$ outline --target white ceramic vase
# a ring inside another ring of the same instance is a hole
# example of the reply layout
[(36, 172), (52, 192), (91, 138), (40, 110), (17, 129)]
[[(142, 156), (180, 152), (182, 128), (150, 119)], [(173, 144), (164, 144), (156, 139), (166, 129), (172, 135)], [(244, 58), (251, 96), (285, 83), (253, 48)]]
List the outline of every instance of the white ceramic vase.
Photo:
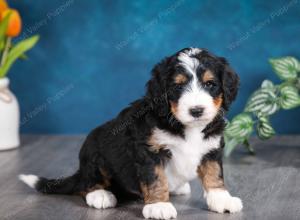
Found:
[(19, 110), (19, 106), (17, 100), (10, 90), (9, 89), (9, 79), (7, 78), (0, 78), (0, 150), (6, 150), (16, 148), (20, 145), (19, 128), (19, 119), (20, 115)]

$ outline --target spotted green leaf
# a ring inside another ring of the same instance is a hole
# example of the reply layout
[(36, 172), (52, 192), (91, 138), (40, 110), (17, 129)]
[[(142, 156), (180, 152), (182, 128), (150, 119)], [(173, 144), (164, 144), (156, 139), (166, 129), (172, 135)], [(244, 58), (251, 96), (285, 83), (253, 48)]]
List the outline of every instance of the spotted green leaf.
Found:
[(261, 88), (266, 89), (276, 90), (275, 89), (275, 87), (272, 81), (268, 80), (264, 80), (261, 85)]
[(245, 139), (245, 137), (249, 137), (253, 130), (253, 125), (254, 123), (250, 115), (246, 113), (242, 113), (233, 118), (231, 122), (227, 124), (225, 131), (226, 135), (237, 140)]
[(270, 59), (269, 61), (273, 69), (280, 79), (285, 80), (294, 79), (297, 77), (297, 73), (300, 69), (299, 62), (293, 57), (287, 56), (289, 57), (284, 57), (276, 59)]
[(224, 151), (225, 157), (228, 157), (234, 149), (234, 148), (241, 142), (237, 140), (237, 139), (229, 137), (226, 135), (224, 135), (225, 146), (225, 150)]
[(274, 129), (272, 128), (268, 118), (266, 117), (261, 117), (260, 116), (259, 121), (257, 124), (257, 130), (258, 136), (262, 139), (267, 139), (273, 136), (275, 133)]
[(291, 86), (285, 86), (280, 89), (280, 93), (281, 95), (279, 100), (280, 106), (284, 109), (290, 109), (296, 107), (300, 105), (300, 97), (298, 91), (295, 87)]
[(264, 115), (270, 115), (276, 112), (279, 108), (280, 107), (277, 102), (277, 98), (275, 92), (272, 90), (264, 88), (263, 88), (254, 92), (249, 99), (247, 103), (245, 108), (245, 112), (250, 112), (254, 113), (259, 112)]

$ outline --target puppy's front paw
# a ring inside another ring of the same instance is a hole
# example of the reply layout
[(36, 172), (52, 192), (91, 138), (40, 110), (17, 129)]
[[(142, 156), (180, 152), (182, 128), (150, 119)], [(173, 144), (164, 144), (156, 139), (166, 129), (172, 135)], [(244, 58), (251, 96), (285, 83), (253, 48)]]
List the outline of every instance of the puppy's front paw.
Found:
[(232, 197), (227, 190), (218, 189), (214, 189), (207, 192), (206, 197), (207, 204), (210, 210), (215, 211), (219, 213), (223, 213), (227, 211), (228, 212), (233, 213), (241, 211), (243, 207), (242, 202), (238, 197)]
[(149, 204), (145, 205), (143, 209), (143, 216), (148, 219), (150, 218), (155, 219), (167, 219), (176, 218), (177, 216), (177, 212), (174, 206), (169, 202), (156, 202), (158, 203)]
[(91, 207), (93, 207), (99, 209), (104, 209), (112, 207), (115, 207), (117, 203), (117, 201), (115, 197), (111, 192), (104, 190), (96, 190), (92, 192), (91, 192), (86, 195), (86, 203)]

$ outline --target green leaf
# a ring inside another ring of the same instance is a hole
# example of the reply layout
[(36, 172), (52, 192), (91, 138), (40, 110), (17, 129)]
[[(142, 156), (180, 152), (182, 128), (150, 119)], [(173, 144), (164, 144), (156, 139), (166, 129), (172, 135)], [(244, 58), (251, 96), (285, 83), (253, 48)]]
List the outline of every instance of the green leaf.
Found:
[(271, 90), (275, 89), (275, 87), (272, 81), (268, 80), (264, 80), (261, 85), (261, 88), (266, 89), (270, 89)]
[[(19, 58), (21, 60), (27, 60), (28, 58), (28, 56), (24, 53), (20, 55)], [(10, 47), (11, 48), (13, 48), (14, 45), (12, 41)], [(1, 48), (1, 47), (0, 46), (0, 48)]]
[(277, 102), (270, 101), (270, 102), (265, 105), (265, 106), (260, 109), (260, 113), (262, 113), (264, 115), (271, 115), (273, 114), (280, 109), (280, 107)]
[(6, 35), (5, 34), (7, 29), (8, 23), (10, 17), (12, 12), (9, 12), (5, 17), (0, 23), (0, 41), (1, 43), (0, 44), (2, 50), (4, 46), (4, 39)]
[(225, 132), (227, 136), (233, 138), (237, 140), (243, 140), (248, 137), (249, 137), (253, 130), (253, 125), (254, 123), (250, 115), (246, 113), (242, 113), (233, 118), (231, 122), (227, 124), (226, 129), (225, 127)]
[(266, 117), (261, 117), (260, 116), (259, 121), (257, 125), (257, 130), (258, 136), (262, 139), (267, 139), (273, 136), (275, 133), (274, 129), (272, 128), (268, 118)]
[(254, 155), (255, 154), (255, 150), (253, 148), (250, 144), (248, 140), (249, 139), (245, 139), (243, 142), (243, 144), (246, 148), (250, 154)]
[(280, 79), (285, 80), (295, 79), (297, 77), (297, 73), (299, 70), (299, 62), (293, 57), (287, 56), (289, 57), (284, 57), (276, 59), (270, 59), (269, 61), (273, 69)]
[(235, 148), (240, 142), (237, 140), (233, 138), (227, 137), (225, 134), (224, 138), (225, 144), (224, 152), (224, 156), (226, 157), (230, 156), (230, 155)]
[(5, 41), (3, 37), (2, 41), (0, 38), (0, 51), (4, 51), (3, 50), (5, 46)]
[(298, 89), (292, 86), (285, 86), (280, 89), (280, 93), (281, 95), (279, 100), (280, 106), (284, 109), (289, 109), (294, 108), (300, 105), (300, 97), (298, 91)]
[(0, 69), (0, 77), (4, 77), (11, 66), (15, 61), (17, 59), (25, 52), (33, 47), (37, 42), (39, 38), (39, 36), (35, 35), (37, 36), (33, 36), (20, 42), (11, 49), (8, 54), (6, 61), (2, 67)]
[[(259, 112), (264, 115), (270, 115), (276, 112), (279, 108), (280, 107), (277, 102), (277, 97), (274, 90), (269, 89), (265, 88), (263, 88), (254, 92), (250, 97), (247, 103), (245, 108), (245, 112), (249, 112), (254, 113)], [(263, 85), (266, 86), (266, 85), (267, 84)]]
[(28, 60), (28, 56), (24, 53), (20, 55), (19, 58), (19, 59), (24, 60)]

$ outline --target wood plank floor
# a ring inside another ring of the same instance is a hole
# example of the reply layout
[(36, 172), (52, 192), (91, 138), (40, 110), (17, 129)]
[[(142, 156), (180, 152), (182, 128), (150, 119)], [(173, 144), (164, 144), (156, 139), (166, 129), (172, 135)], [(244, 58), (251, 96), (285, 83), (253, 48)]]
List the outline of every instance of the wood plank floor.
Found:
[[(226, 183), (232, 194), (242, 198), (244, 205), (243, 212), (235, 214), (219, 214), (208, 211), (202, 195), (202, 191), (198, 180), (192, 181), (192, 196), (178, 196), (171, 199), (178, 211), (178, 219), (193, 220), (191, 219), (213, 220), (257, 219), (261, 220), (265, 219), (280, 220), (300, 219), (300, 136), (290, 136), (288, 137), (276, 137), (269, 141), (263, 142), (253, 139), (252, 143), (257, 152), (256, 157), (246, 155), (242, 147), (230, 158), (226, 160), (224, 168)], [(72, 174), (78, 166), (78, 153), (83, 140), (83, 136), (23, 136), (22, 148), (15, 150), (0, 152), (0, 219), (45, 220), (68, 219), (72, 220), (87, 219), (107, 220), (118, 219), (142, 219), (142, 202), (138, 201), (120, 205), (116, 209), (100, 210), (88, 208), (80, 197), (72, 196), (42, 195), (35, 192), (17, 179), (17, 175), (21, 173), (28, 173), (55, 178)]]

